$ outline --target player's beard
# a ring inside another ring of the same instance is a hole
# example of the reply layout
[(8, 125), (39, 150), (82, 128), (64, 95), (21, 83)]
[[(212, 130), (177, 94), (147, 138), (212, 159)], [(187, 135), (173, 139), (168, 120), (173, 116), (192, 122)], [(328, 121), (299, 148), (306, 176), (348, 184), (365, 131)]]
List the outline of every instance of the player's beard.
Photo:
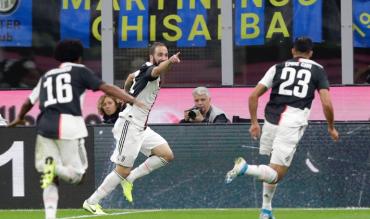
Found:
[(164, 61), (166, 60), (158, 61), (154, 59), (154, 63), (152, 63), (156, 66), (157, 66)]

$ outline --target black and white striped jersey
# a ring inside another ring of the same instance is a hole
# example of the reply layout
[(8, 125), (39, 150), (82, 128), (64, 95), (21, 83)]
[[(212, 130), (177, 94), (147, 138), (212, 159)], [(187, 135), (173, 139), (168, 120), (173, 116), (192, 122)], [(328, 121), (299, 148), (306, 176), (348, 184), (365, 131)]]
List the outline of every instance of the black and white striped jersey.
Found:
[(315, 96), (315, 90), (325, 89), (329, 89), (329, 83), (327, 79), (326, 73), (321, 65), (311, 60), (302, 58), (295, 58), (285, 62), (272, 66), (266, 73), (259, 83), (271, 89), (270, 99), (265, 109), (265, 117), (267, 121), (273, 124), (282, 124), (288, 126), (298, 126), (307, 124), (308, 119), (312, 102)]
[(124, 111), (120, 112), (120, 116), (127, 118), (131, 118), (132, 122), (140, 127), (145, 128), (149, 115), (150, 111), (154, 104), (157, 96), (160, 89), (160, 77), (154, 77), (150, 74), (155, 66), (152, 63), (146, 62), (138, 71), (134, 72), (134, 80), (129, 93), (133, 96), (138, 100), (144, 103), (148, 108), (144, 109), (136, 106), (137, 105), (130, 105), (128, 104)]
[(40, 113), (37, 119), (37, 133), (45, 137), (56, 139), (76, 139), (88, 136), (87, 135), (87, 131), (82, 114), (81, 108), (84, 100), (84, 96), (86, 89), (97, 90), (103, 82), (88, 69), (84, 65), (71, 63), (63, 63), (60, 67), (51, 70), (45, 73), (40, 79), (37, 85), (33, 90), (29, 97), (32, 104), (39, 100)]

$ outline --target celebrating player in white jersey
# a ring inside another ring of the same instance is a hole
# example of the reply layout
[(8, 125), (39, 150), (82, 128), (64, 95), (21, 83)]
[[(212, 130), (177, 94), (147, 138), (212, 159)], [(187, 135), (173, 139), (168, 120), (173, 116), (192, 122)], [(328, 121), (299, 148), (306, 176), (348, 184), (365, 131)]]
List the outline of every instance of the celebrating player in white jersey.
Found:
[[(160, 76), (168, 72), (172, 64), (180, 63), (179, 52), (168, 59), (168, 51), (166, 46), (162, 43), (156, 42), (150, 47), (150, 62), (145, 63), (139, 70), (129, 75), (125, 85), (125, 89), (129, 90), (130, 94), (145, 104), (148, 108), (142, 108), (128, 104), (124, 111), (119, 114), (119, 118), (116, 122), (112, 131), (116, 142), (116, 147), (110, 159), (116, 164), (115, 169), (105, 178), (103, 182), (97, 189), (83, 204), (83, 208), (94, 214), (105, 214), (99, 204), (100, 200), (110, 194), (117, 185), (122, 185), (124, 195), (129, 202), (133, 201), (132, 195), (133, 183), (135, 180), (146, 175), (159, 168), (164, 166), (174, 159), (173, 153), (165, 139), (147, 126), (148, 116), (158, 94), (160, 87)], [(131, 171), (135, 160), (140, 152), (148, 157), (143, 163)]]
[(35, 154), (35, 165), (37, 170), (42, 173), (41, 187), (43, 190), (43, 197), (46, 219), (55, 219), (58, 201), (58, 178), (72, 184), (78, 184), (82, 179), (88, 166), (84, 140), (88, 133), (82, 115), (81, 107), (83, 103), (84, 94), (87, 89), (96, 90), (101, 90), (108, 94), (141, 107), (145, 106), (120, 88), (105, 83), (101, 80), (82, 64), (83, 47), (80, 41), (76, 40), (65, 40), (58, 43), (54, 54), (56, 60), (63, 62), (60, 66), (45, 73), (40, 79), (37, 85), (22, 106), (17, 118), (9, 126), (13, 126), (24, 123), (24, 117), (37, 101), (39, 100), (40, 113), (37, 119), (37, 134)]
[(253, 165), (247, 164), (245, 160), (240, 157), (235, 160), (234, 168), (227, 173), (225, 181), (229, 183), (238, 176), (243, 175), (251, 175), (263, 181), (263, 201), (260, 219), (273, 219), (271, 202), (278, 182), (282, 179), (287, 172), (293, 158), (297, 145), (303, 134), (306, 127), (312, 102), (314, 98), (315, 89), (319, 92), (320, 97), (326, 119), (328, 123), (328, 131), (333, 140), (338, 140), (339, 136), (334, 126), (334, 118), (333, 109), (329, 93), (329, 84), (323, 67), (310, 59), (313, 53), (311, 39), (304, 37), (296, 38), (292, 51), (293, 59), (287, 61), (273, 66), (267, 71), (265, 75), (255, 88), (249, 98), (249, 108), (251, 119), (250, 133), (252, 138), (257, 139), (260, 135), (261, 130), (257, 120), (257, 113), (258, 99), (271, 87), (271, 92), (270, 99), (265, 109), (265, 120), (260, 141), (260, 154), (271, 155), (269, 166), (265, 165)]

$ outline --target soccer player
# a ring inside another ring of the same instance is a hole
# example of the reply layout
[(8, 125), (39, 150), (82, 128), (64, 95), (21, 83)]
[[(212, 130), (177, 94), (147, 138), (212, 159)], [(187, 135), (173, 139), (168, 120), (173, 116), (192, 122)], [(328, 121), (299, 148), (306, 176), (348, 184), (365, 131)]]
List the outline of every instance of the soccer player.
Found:
[(312, 48), (313, 45), (311, 39), (304, 37), (300, 37), (295, 40), (293, 49), (291, 51), (294, 58), (282, 63), (274, 65), (270, 68), (259, 82), (249, 97), (249, 108), (251, 120), (251, 126), (249, 130), (252, 138), (256, 140), (260, 136), (261, 130), (257, 118), (258, 99), (271, 87), (271, 92), (270, 99), (265, 109), (265, 120), (260, 141), (260, 154), (266, 155), (270, 155), (270, 165), (249, 165), (242, 157), (236, 158), (234, 167), (226, 175), (225, 182), (229, 183), (238, 176), (245, 175), (249, 175), (255, 177), (263, 182), (263, 201), (260, 219), (273, 219), (272, 208), (271, 202), (278, 182), (282, 179), (287, 172), (293, 158), (297, 145), (303, 134), (307, 125), (311, 106), (316, 90), (318, 91), (322, 105), (324, 114), (328, 123), (328, 131), (333, 140), (337, 142), (339, 135), (334, 126), (334, 114), (329, 92), (329, 83), (325, 72), (322, 66), (310, 59), (313, 53)]
[[(144, 110), (134, 106), (129, 105), (119, 114), (119, 118), (116, 122), (112, 131), (116, 142), (116, 147), (110, 159), (116, 164), (115, 170), (108, 174), (102, 183), (97, 189), (83, 204), (83, 208), (94, 214), (105, 214), (99, 204), (100, 200), (112, 192), (117, 185), (121, 184), (124, 195), (128, 202), (133, 202), (132, 194), (133, 182), (137, 179), (146, 175), (159, 168), (164, 166), (174, 159), (173, 153), (165, 139), (147, 126), (147, 120), (151, 109)], [(172, 65), (180, 62), (179, 53), (168, 58), (168, 50), (165, 44), (156, 41), (150, 48), (149, 53), (150, 62), (143, 64), (139, 70), (129, 75), (125, 83), (125, 88), (129, 93), (148, 106), (153, 106), (160, 88), (160, 76), (168, 72)], [(148, 157), (143, 163), (131, 171), (135, 160), (140, 152)]]
[(8, 126), (12, 127), (24, 123), (24, 117), (39, 99), (40, 114), (37, 119), (37, 133), (35, 155), (35, 165), (37, 170), (42, 173), (41, 184), (43, 191), (43, 199), (45, 210), (45, 219), (52, 219), (56, 218), (57, 205), (58, 201), (58, 178), (72, 184), (77, 184), (81, 181), (88, 166), (86, 152), (84, 144), (84, 139), (88, 134), (81, 111), (82, 100), (86, 89), (97, 90), (101, 90), (106, 93), (129, 103), (145, 108), (142, 102), (138, 101), (133, 97), (120, 88), (105, 83), (93, 74), (88, 68), (81, 64), (83, 52), (83, 47), (80, 41), (74, 40), (65, 40), (58, 43), (54, 52), (55, 59), (63, 63), (58, 68), (52, 69), (44, 74), (40, 79), (37, 85), (22, 106), (17, 118)]

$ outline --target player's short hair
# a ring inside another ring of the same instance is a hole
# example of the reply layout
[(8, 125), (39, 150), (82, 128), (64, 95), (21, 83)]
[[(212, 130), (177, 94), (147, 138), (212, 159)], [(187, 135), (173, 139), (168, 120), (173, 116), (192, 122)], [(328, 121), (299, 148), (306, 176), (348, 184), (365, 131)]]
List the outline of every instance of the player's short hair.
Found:
[(193, 96), (198, 95), (207, 95), (205, 96), (210, 97), (210, 93), (208, 89), (205, 87), (199, 87), (195, 88), (192, 92), (192, 94)]
[(311, 51), (313, 47), (313, 44), (311, 39), (307, 37), (297, 37), (294, 42), (294, 46), (295, 50), (304, 53), (306, 53)]
[(154, 42), (151, 46), (149, 50), (149, 54), (152, 55), (154, 55), (155, 51), (156, 48), (160, 46), (168, 47), (163, 43), (161, 42)]
[(78, 40), (71, 39), (67, 39), (59, 42), (58, 42), (54, 51), (54, 57), (57, 61), (64, 62), (76, 62), (79, 58), (83, 56), (83, 47), (82, 43)]

